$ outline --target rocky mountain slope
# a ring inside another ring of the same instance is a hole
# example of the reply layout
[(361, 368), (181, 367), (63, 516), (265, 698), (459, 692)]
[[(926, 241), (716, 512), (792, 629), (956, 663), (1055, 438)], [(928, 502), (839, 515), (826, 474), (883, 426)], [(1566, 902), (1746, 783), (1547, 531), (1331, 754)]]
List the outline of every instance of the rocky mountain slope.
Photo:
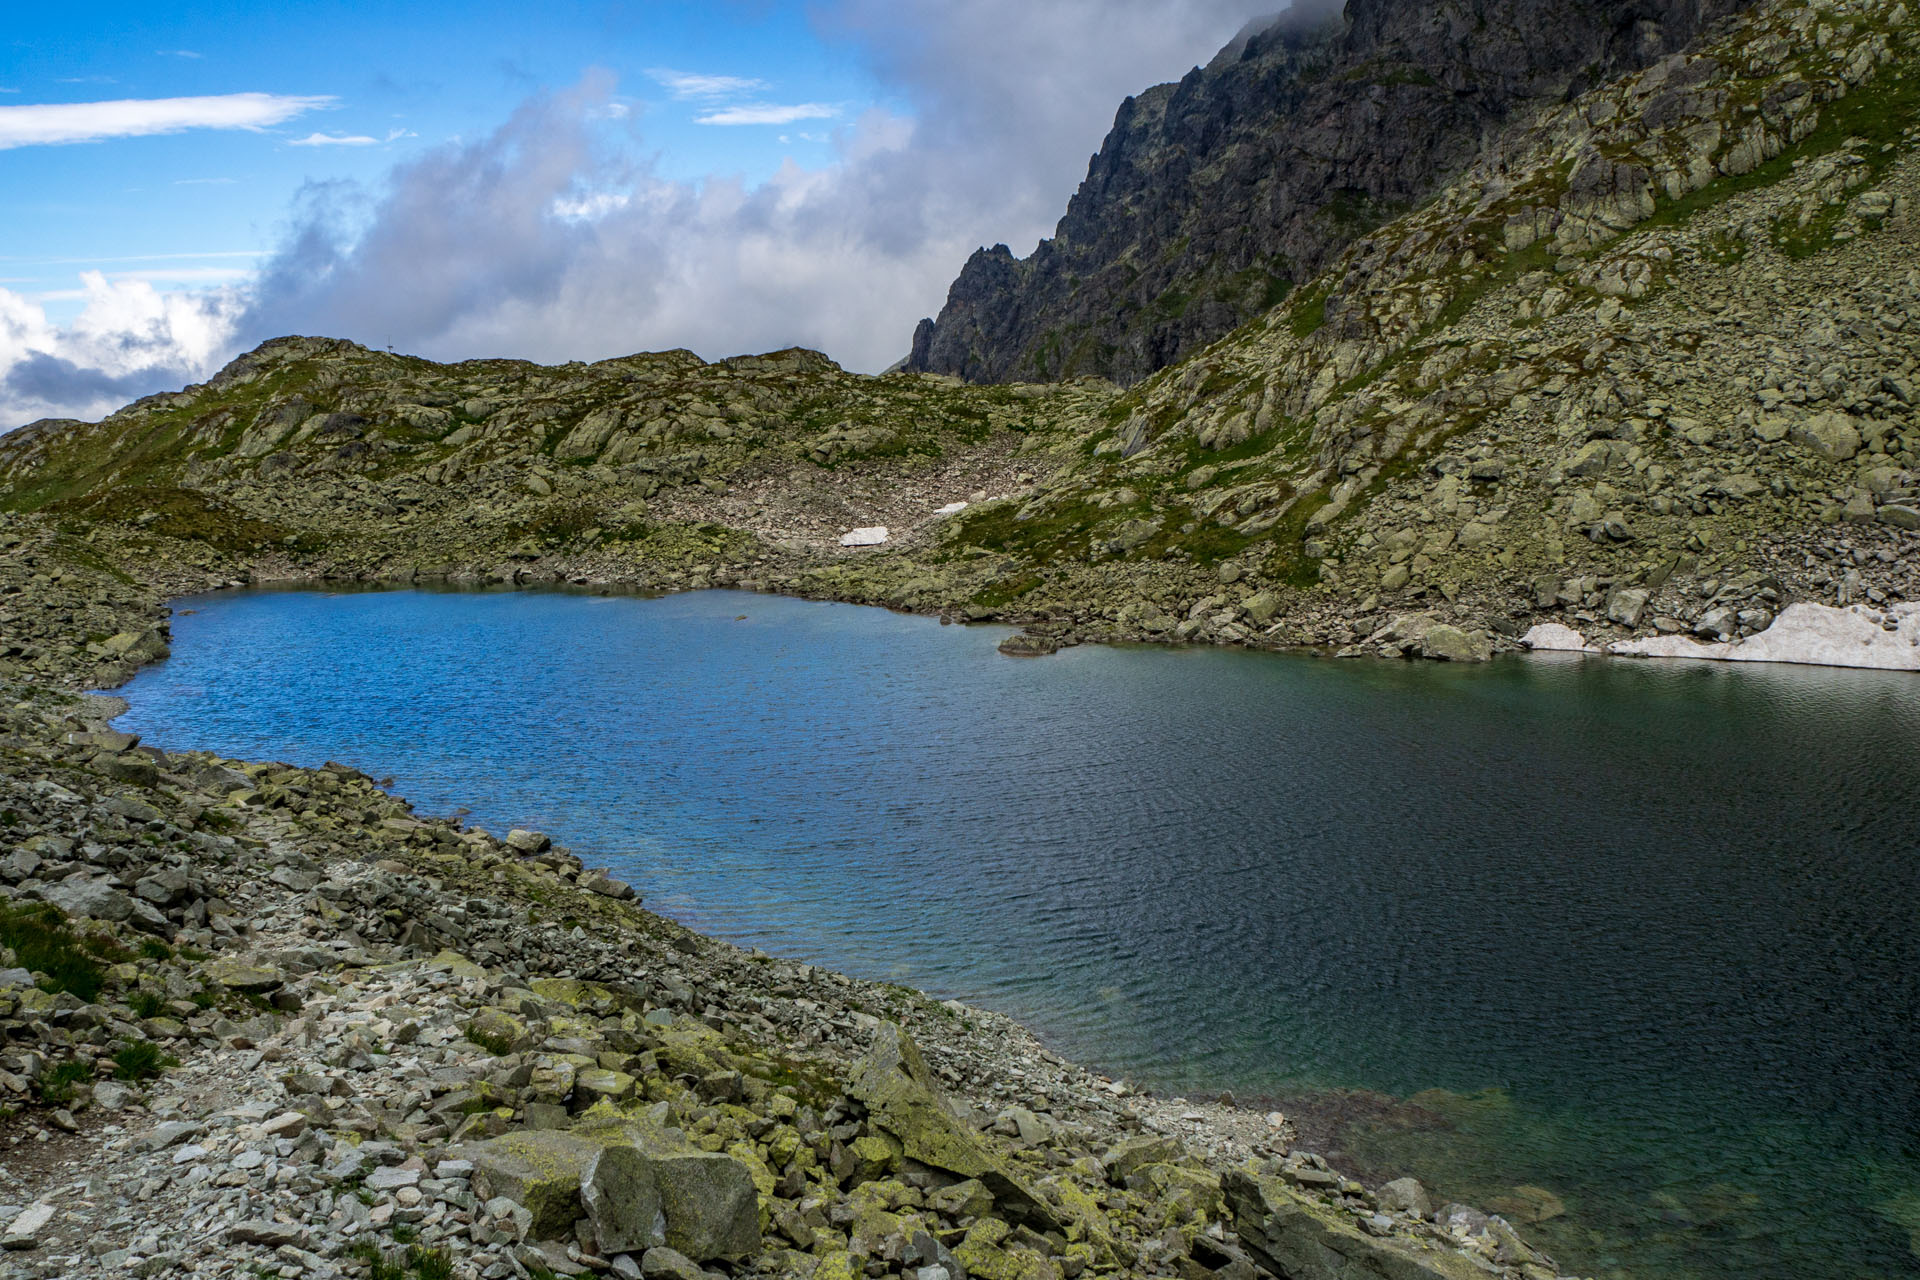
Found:
[[(499, 360), (446, 367), (314, 338), (270, 342), (204, 385), (140, 402), (98, 424), (44, 423), (0, 439), (0, 499), (20, 537), (165, 589), (300, 576), (604, 581), (667, 589), (729, 584), (1029, 624), (1038, 650), (1080, 639), (1133, 638), (1483, 657), (1544, 622), (1598, 646), (1680, 635), (1730, 642), (1763, 630), (1792, 602), (1875, 611), (1920, 596), (1916, 165), (1920, 102), (1912, 17), (1901, 0), (1772, 0), (1697, 47), (1514, 123), (1425, 205), (1366, 234), (1276, 309), (1129, 391), (1096, 381), (986, 388), (926, 374), (855, 377), (806, 352), (704, 364), (684, 352), (553, 368)], [(883, 547), (844, 548), (841, 533), (882, 524), (892, 531)], [(42, 622), (15, 614), (6, 622), (19, 649)]]
[(979, 251), (956, 278), (940, 316), (917, 331), (907, 367), (985, 382), (1044, 381), (1090, 373), (1131, 385), (1269, 310), (1290, 290), (1318, 275), (1355, 239), (1426, 200), (1479, 157), (1484, 143), (1518, 118), (1687, 47), (1746, 0), (1591, 0), (1550, 6), (1515, 0), (1479, 0), (1439, 7), (1396, 0), (1354, 0), (1340, 17), (1324, 17), (1326, 5), (1299, 5), (1258, 34), (1235, 41), (1205, 68), (1127, 100), (1053, 237), (1019, 260), (1003, 245)]

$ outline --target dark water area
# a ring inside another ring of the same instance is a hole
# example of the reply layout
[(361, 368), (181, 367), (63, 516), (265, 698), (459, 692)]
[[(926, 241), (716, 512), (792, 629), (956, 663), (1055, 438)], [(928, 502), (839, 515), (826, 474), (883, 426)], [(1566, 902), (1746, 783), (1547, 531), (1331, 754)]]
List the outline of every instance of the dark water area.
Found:
[(636, 884), (652, 908), (739, 943), (989, 1006), (1023, 1019), (1066, 1055), (1171, 1093), (1276, 1098), (1320, 1115), (1328, 1143), (1369, 1174), (1414, 1172), (1442, 1195), (1509, 1214), (1570, 1271), (1646, 1277), (1920, 1277), (1920, 679), (1901, 673), (1539, 657), (1462, 667), (1143, 648), (1077, 648), (1038, 662), (998, 656), (1003, 629), (951, 627), (882, 611), (719, 592), (660, 598), (410, 592), (244, 592), (183, 602), (171, 659), (135, 679), (121, 726), (169, 748), (365, 768), (431, 815), (464, 809), (489, 830), (536, 827)]

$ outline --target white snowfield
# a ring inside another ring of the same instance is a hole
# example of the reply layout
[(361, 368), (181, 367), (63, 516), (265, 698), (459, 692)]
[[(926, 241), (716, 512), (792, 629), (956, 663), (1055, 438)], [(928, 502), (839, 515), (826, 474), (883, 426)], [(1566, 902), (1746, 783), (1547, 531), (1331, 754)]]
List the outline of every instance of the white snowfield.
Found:
[(1800, 602), (1785, 609), (1767, 630), (1741, 640), (1708, 644), (1683, 636), (1659, 636), (1613, 643), (1601, 650), (1572, 628), (1556, 623), (1538, 624), (1521, 639), (1524, 645), (1538, 651), (1604, 652), (1620, 656), (1702, 659), (1735, 662), (1771, 662), (1920, 672), (1920, 603), (1901, 603), (1881, 609), (1860, 605), (1842, 608)]

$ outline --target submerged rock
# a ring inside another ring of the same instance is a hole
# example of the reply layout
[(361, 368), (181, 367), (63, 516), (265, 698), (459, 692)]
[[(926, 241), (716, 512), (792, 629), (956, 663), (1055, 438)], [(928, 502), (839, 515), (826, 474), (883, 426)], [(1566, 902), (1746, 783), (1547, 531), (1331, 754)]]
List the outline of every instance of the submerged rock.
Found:
[(1007, 638), (1000, 643), (997, 651), (1008, 656), (1021, 657), (1039, 657), (1050, 656), (1058, 651), (1059, 645), (1054, 638), (1027, 632), (1021, 632)]

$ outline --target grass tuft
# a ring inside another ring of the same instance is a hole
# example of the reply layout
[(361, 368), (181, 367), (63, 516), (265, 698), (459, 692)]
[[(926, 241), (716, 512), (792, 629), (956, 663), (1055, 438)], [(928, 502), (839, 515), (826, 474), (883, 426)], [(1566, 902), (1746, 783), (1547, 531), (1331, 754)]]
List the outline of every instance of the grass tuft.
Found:
[(114, 1054), (115, 1077), (123, 1081), (136, 1082), (158, 1076), (163, 1070), (180, 1065), (178, 1060), (164, 1053), (152, 1042), (140, 1041), (124, 1047)]
[(0, 948), (13, 950), (19, 967), (45, 975), (40, 985), (51, 993), (69, 993), (86, 1002), (94, 1002), (105, 983), (105, 970), (68, 926), (63, 912), (50, 904), (13, 905), (0, 903)]

